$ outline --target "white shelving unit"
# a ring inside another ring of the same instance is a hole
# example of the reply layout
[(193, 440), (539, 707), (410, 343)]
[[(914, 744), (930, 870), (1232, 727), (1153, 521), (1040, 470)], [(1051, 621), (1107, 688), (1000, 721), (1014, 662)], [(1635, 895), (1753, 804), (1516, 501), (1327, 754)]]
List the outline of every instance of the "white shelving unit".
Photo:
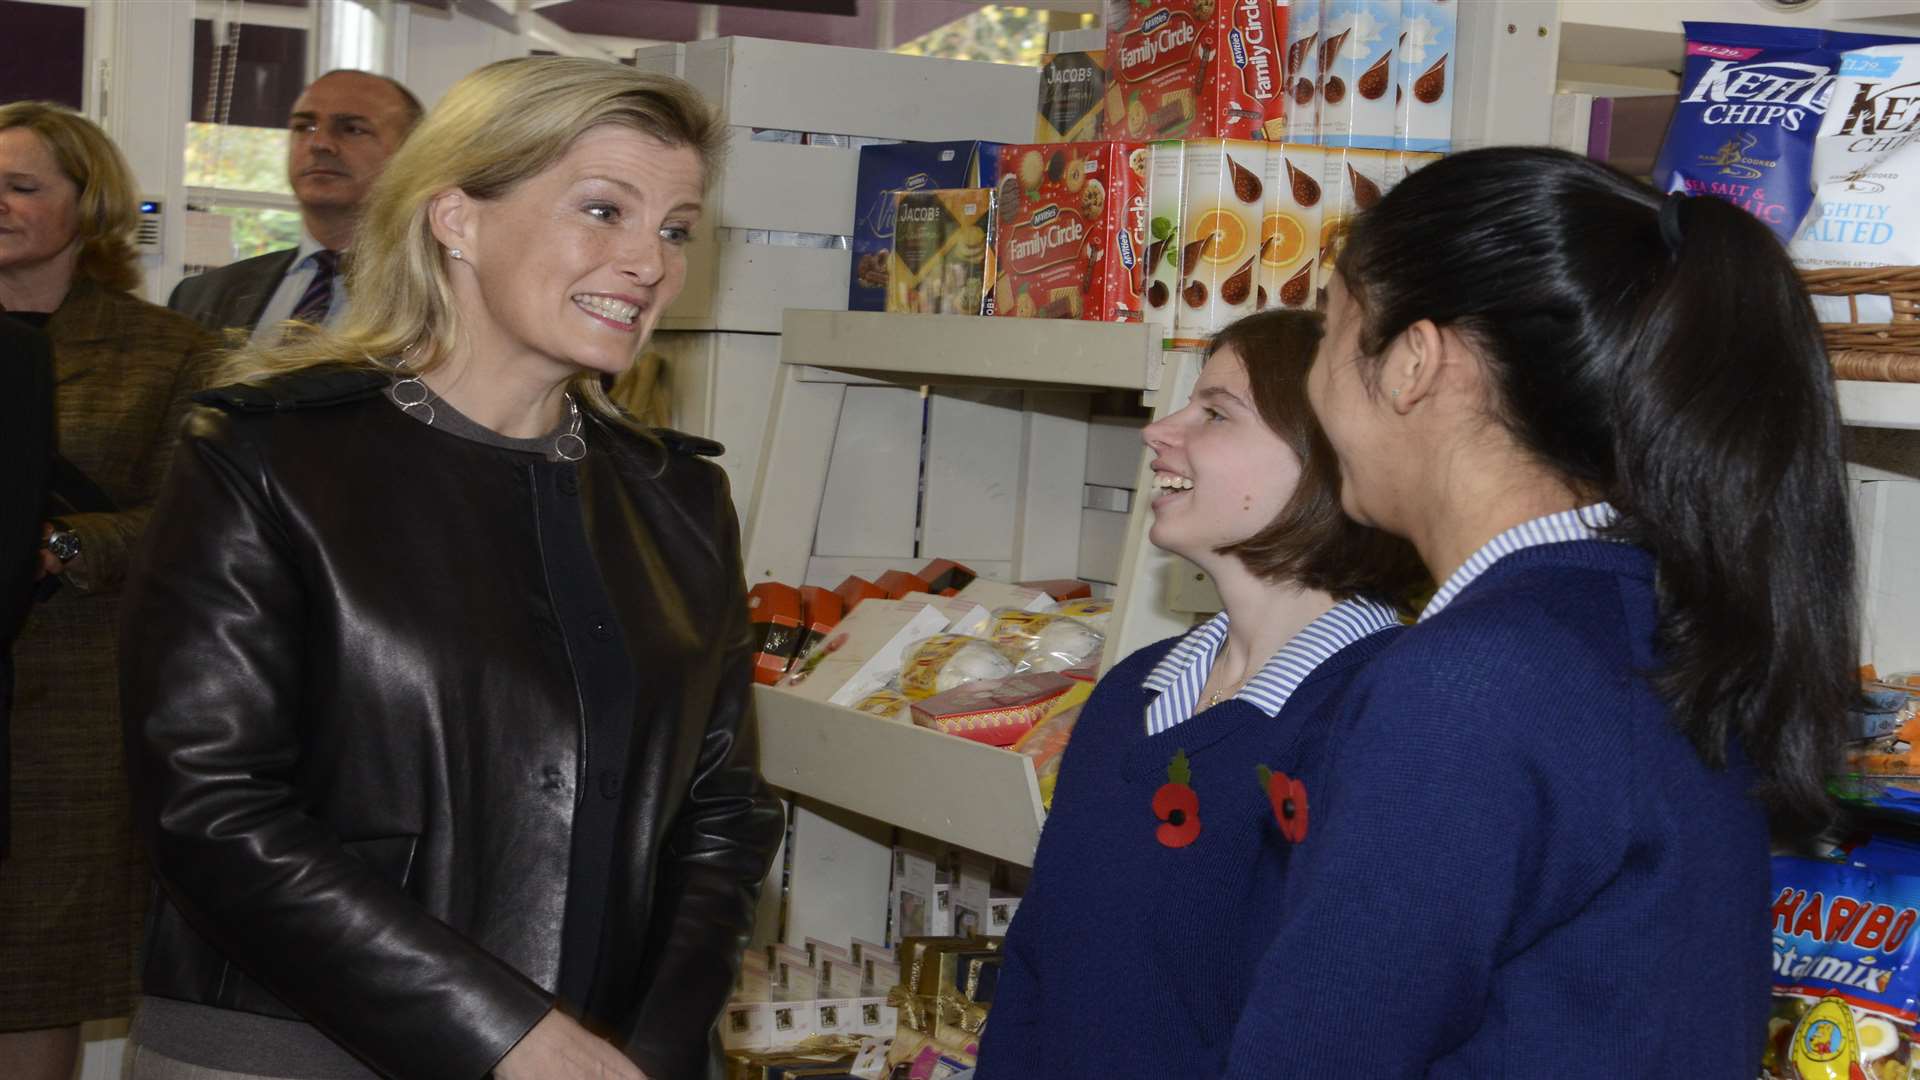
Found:
[(1920, 430), (1920, 384), (1855, 381), (1843, 381), (1838, 384), (1842, 417), (1847, 424), (1860, 427)]

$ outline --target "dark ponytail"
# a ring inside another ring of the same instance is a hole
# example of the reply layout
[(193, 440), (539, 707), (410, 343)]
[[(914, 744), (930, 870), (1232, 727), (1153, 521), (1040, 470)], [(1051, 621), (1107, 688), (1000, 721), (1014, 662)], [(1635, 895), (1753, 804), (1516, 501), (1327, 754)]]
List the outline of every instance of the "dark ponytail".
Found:
[(1572, 154), (1536, 148), (1495, 148), (1454, 155), (1414, 174), (1355, 221), (1337, 268), (1363, 313), (1362, 352), (1377, 357), (1403, 331), (1422, 318), (1458, 331), (1483, 353), (1496, 386), (1498, 419), (1527, 451), (1622, 511), (1616, 535), (1652, 550), (1658, 563), (1662, 667), (1654, 681), (1702, 758), (1718, 767), (1735, 738), (1762, 773), (1765, 796), (1784, 824), (1818, 823), (1831, 815), (1824, 782), (1837, 757), (1844, 710), (1856, 699), (1858, 651), (1853, 546), (1835, 391), (1817, 321), (1786, 253), (1767, 227), (1732, 205), (1709, 198), (1667, 200), (1622, 174)]

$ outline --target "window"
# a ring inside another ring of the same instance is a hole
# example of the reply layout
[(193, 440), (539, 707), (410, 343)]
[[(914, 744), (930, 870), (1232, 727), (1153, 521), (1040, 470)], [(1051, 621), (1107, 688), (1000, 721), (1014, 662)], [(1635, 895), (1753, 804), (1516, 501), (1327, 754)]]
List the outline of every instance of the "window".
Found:
[(0, 0), (0, 64), (0, 103), (25, 100), (52, 100), (76, 110), (84, 108), (86, 7), (8, 0)]
[[(195, 19), (191, 110), (186, 142), (185, 181), (189, 189), (189, 209), (216, 213), (231, 231), (229, 259), (241, 259), (298, 244), (301, 220), (286, 177), (287, 119), (308, 78), (310, 46), (309, 13), (300, 5), (228, 5), (202, 2), (202, 12), (217, 17), (230, 7), (246, 12), (247, 22), (213, 17)], [(188, 270), (216, 264), (217, 253), (201, 249)]]
[(897, 47), (894, 51), (903, 54), (1038, 66), (1046, 49), (1048, 31), (1077, 28), (1091, 24), (1092, 16), (1051, 17), (1048, 10), (1012, 5), (988, 4), (973, 14), (954, 21)]

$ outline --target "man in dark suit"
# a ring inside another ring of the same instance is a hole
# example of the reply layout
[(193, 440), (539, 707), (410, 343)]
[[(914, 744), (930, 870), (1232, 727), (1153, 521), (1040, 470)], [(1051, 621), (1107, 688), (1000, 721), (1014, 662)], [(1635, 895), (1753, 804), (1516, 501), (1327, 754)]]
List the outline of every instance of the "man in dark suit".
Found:
[(13, 679), (11, 648), (32, 604), (34, 588), (46, 558), (41, 551), (47, 480), (53, 452), (51, 347), (44, 332), (0, 313), (0, 459), (9, 476), (0, 487), (0, 858), (6, 857), (10, 790), (9, 722)]
[(277, 335), (280, 322), (295, 318), (322, 325), (338, 325), (345, 308), (339, 262), (350, 241), (363, 204), (381, 170), (424, 112), (419, 102), (404, 86), (393, 80), (361, 71), (335, 70), (310, 83), (296, 100), (290, 121), (288, 176), (302, 214), (301, 246), (251, 258), (184, 279), (171, 294), (167, 305), (216, 331), (238, 330), (259, 340)]

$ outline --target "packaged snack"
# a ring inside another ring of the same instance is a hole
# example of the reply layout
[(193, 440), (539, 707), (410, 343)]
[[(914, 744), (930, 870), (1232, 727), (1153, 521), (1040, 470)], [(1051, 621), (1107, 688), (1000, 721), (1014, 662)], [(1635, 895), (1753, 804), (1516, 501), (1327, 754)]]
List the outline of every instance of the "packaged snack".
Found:
[(1063, 578), (1061, 579), (1040, 579), (1019, 582), (1019, 587), (1042, 590), (1056, 602), (1088, 598), (1092, 595), (1090, 583), (1076, 578)]
[(990, 899), (988, 937), (1005, 937), (1010, 929), (1013, 920), (1017, 912), (1021, 899), (1017, 896), (1004, 896), (997, 894)]
[(876, 584), (856, 575), (850, 575), (832, 590), (842, 600), (844, 613), (851, 614), (864, 600), (889, 598), (886, 590)]
[(1040, 94), (1034, 141), (1041, 144), (1065, 142), (1097, 141), (1103, 138), (1107, 78), (1105, 50), (1042, 55), (1040, 67)]
[(1268, 119), (1284, 123), (1285, 106), (1280, 93), (1285, 38), (1284, 5), (1277, 14), (1272, 0), (1107, 0), (1109, 84), (1107, 94), (1107, 136), (1143, 140), (1174, 138), (1262, 138)]
[(984, 637), (991, 623), (991, 612), (983, 605), (954, 596), (940, 596), (929, 593), (910, 593), (901, 599), (929, 604), (938, 608), (950, 618), (944, 632), (973, 637)]
[(899, 676), (902, 654), (909, 645), (940, 631), (947, 621), (944, 614), (931, 606), (895, 600), (869, 599), (847, 615), (819, 647), (802, 659), (781, 686), (803, 698), (846, 706), (855, 705)]
[(1791, 240), (1812, 203), (1813, 147), (1830, 100), (1841, 50), (1896, 43), (1896, 39), (1837, 33), (1810, 28), (1686, 22), (1687, 56), (1680, 98), (1653, 170), (1654, 185), (1664, 191), (1713, 196), (1741, 206), (1769, 225), (1784, 243)]
[(756, 647), (753, 676), (755, 682), (764, 685), (774, 685), (785, 675), (802, 643), (800, 590), (777, 582), (764, 582), (750, 589), (747, 600), (751, 630)]
[(945, 559), (936, 559), (920, 570), (917, 576), (929, 582), (927, 591), (945, 595), (952, 595), (972, 582), (977, 576), (972, 570), (961, 564)]
[(1285, 57), (1286, 95), (1285, 142), (1311, 144), (1318, 142), (1318, 113), (1320, 82), (1319, 46), (1323, 0), (1292, 0), (1288, 18), (1288, 44)]
[(1098, 656), (1104, 643), (1103, 636), (1086, 624), (1065, 615), (1003, 609), (996, 612), (988, 633), (993, 643), (1008, 656), (1014, 658), (1021, 671), (1061, 672), (1077, 667)]
[(1072, 618), (1087, 625), (1096, 632), (1104, 635), (1114, 606), (1112, 601), (1107, 599), (1096, 599), (1089, 596), (1061, 602), (1052, 613)]
[(1395, 146), (1394, 59), (1401, 27), (1401, 0), (1325, 0), (1322, 19), (1323, 41), (1338, 45), (1323, 52), (1319, 114), (1319, 144), (1391, 149)]
[(1789, 248), (1796, 263), (1806, 268), (1871, 267), (1920, 264), (1920, 43), (1873, 47), (1844, 53), (1814, 149), (1813, 174), (1816, 189), (1812, 208)]
[(998, 681), (974, 683), (915, 702), (912, 714), (914, 724), (998, 747), (1014, 744), (1044, 716), (1052, 702), (1078, 684), (1055, 672), (1036, 672), (1004, 678)]
[(802, 607), (802, 639), (797, 656), (804, 656), (813, 651), (844, 615), (845, 603), (837, 593), (818, 586), (804, 586), (799, 591)]
[(1319, 244), (1319, 260), (1316, 272), (1316, 291), (1322, 296), (1331, 277), (1348, 221), (1355, 215), (1378, 203), (1390, 186), (1388, 164), (1399, 156), (1395, 151), (1350, 147), (1325, 147), (1322, 159), (1322, 214)]
[(958, 852), (954, 855), (952, 896), (953, 934), (976, 936), (984, 934), (987, 920), (987, 905), (990, 894), (993, 865), (991, 861), (980, 856), (964, 852)]
[(993, 189), (970, 188), (966, 189), (933, 189), (895, 193), (895, 232), (889, 267), (887, 311), (921, 314), (992, 314), (991, 284), (994, 279), (992, 238), (993, 224)]
[(1406, 150), (1443, 153), (1451, 149), (1452, 85), (1447, 69), (1454, 48), (1457, 25), (1457, 5), (1449, 0), (1401, 0), (1401, 33), (1395, 58), (1394, 123), (1395, 146)]
[(920, 576), (897, 570), (888, 570), (881, 575), (874, 584), (885, 592), (889, 599), (900, 599), (913, 592), (926, 593), (929, 589), (929, 582)]
[(991, 609), (1008, 608), (1030, 611), (1043, 611), (1052, 608), (1056, 601), (1043, 590), (984, 579), (977, 579), (961, 589), (957, 598), (980, 604)]
[(1181, 274), (1173, 344), (1188, 347), (1203, 346), (1215, 332), (1255, 310), (1255, 280), (1260, 231), (1266, 200), (1265, 172), (1269, 151), (1279, 145), (1229, 139), (1186, 144), (1185, 202), (1179, 231)]
[(1140, 320), (1145, 226), (1146, 147), (1133, 143), (1104, 142), (1002, 147), (998, 197), (998, 279), (995, 289), (996, 313), (1002, 316), (1082, 319), (1129, 322)]
[(1143, 275), (1145, 286), (1144, 321), (1158, 327), (1164, 345), (1172, 339), (1176, 312), (1174, 301), (1180, 285), (1180, 245), (1178, 232), (1184, 195), (1185, 144), (1169, 140), (1152, 143), (1149, 153), (1148, 213), (1149, 217), (1147, 252)]
[(1773, 861), (1774, 893), (1772, 915), (1774, 1003), (1760, 1075), (1771, 1080), (1802, 1080), (1806, 1077), (1908, 1077), (1913, 1064), (1913, 1027), (1920, 1010), (1920, 937), (1912, 933), (1920, 917), (1920, 879), (1888, 868), (1779, 855)]
[(924, 938), (930, 933), (935, 875), (935, 860), (928, 854), (912, 847), (896, 846), (893, 852), (893, 869), (889, 899), (890, 937), (904, 966), (911, 961), (910, 950), (906, 948), (907, 940)]
[(899, 683), (901, 692), (911, 699), (924, 699), (974, 682), (1000, 680), (1014, 674), (1014, 664), (997, 649), (992, 641), (957, 634), (941, 633), (914, 644), (903, 653)]
[(879, 311), (886, 310), (889, 278), (889, 258), (895, 232), (895, 192), (929, 189), (955, 189), (996, 186), (998, 163), (998, 144), (980, 141), (865, 145), (860, 148), (854, 207), (854, 232), (850, 244), (853, 262), (849, 282), (848, 310)]
[(882, 687), (854, 702), (851, 707), (858, 711), (884, 719), (907, 719), (910, 700), (897, 690), (889, 687)]
[(1061, 759), (1083, 703), (1091, 695), (1092, 683), (1077, 682), (1075, 687), (1056, 701), (1045, 716), (1015, 743), (1012, 749), (1032, 759), (1044, 808), (1050, 808)]
[(1278, 307), (1292, 309), (1311, 309), (1315, 300), (1314, 273), (1318, 259), (1322, 195), (1323, 151), (1318, 147), (1291, 143), (1269, 149), (1265, 173), (1266, 207), (1261, 226), (1256, 297), (1256, 308)]

